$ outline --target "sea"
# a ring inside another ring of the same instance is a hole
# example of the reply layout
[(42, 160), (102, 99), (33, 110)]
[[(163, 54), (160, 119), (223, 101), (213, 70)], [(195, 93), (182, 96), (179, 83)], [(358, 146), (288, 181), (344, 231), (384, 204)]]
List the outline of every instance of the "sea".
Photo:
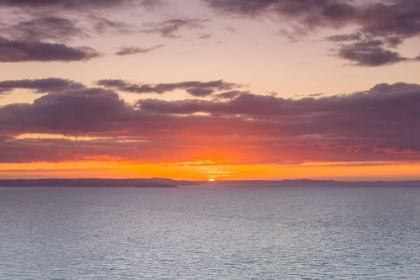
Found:
[(234, 187), (216, 183), (211, 185), (173, 189), (107, 188), (0, 188), (0, 279), (246, 279), (420, 279), (420, 188), (397, 186), (353, 187), (315, 186), (273, 186), (251, 185)]

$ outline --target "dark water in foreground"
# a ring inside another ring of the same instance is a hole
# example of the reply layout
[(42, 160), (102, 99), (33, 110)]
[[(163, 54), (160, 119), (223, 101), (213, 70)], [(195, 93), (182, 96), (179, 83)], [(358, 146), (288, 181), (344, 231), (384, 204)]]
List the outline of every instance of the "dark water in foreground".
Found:
[(128, 189), (68, 188), (0, 189), (0, 279), (420, 279), (420, 188), (389, 187), (351, 188), (311, 187), (231, 189), (224, 188), (202, 189)]

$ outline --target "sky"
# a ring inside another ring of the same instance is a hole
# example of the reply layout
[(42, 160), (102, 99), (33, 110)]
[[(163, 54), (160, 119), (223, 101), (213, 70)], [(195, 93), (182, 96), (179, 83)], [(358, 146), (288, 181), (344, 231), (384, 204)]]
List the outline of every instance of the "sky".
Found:
[(196, 180), (217, 179), (330, 179), (351, 181), (366, 180), (420, 180), (420, 0), (169, 0), (0, 0), (0, 178), (138, 178), (159, 177)]

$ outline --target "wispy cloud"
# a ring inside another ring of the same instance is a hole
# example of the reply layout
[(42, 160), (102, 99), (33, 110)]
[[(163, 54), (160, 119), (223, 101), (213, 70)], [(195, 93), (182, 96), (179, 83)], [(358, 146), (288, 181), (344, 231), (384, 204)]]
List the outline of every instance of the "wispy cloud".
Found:
[[(306, 34), (310, 34), (321, 28), (327, 28), (338, 30), (344, 27), (355, 26), (355, 32), (351, 34), (340, 34), (328, 37), (328, 41), (339, 42), (338, 50), (334, 53), (340, 58), (351, 61), (355, 65), (373, 67), (392, 64), (413, 59), (407, 58), (394, 50), (406, 40), (420, 35), (420, 19), (419, 0), (413, 0), (401, 1), (397, 0), (383, 1), (376, 1), (328, 0), (314, 1), (306, 0), (302, 1), (288, 0), (245, 0), (241, 1), (221, 0), (203, 0), (211, 7), (225, 15), (252, 18), (273, 15), (277, 16), (282, 23), (282, 33), (295, 40)], [(384, 43), (380, 46), (368, 47), (366, 42), (380, 41)], [(285, 22), (289, 29), (285, 29)]]
[(206, 82), (192, 81), (188, 81), (177, 83), (164, 83), (152, 85), (148, 84), (133, 84), (123, 80), (101, 80), (97, 82), (97, 84), (104, 87), (113, 89), (125, 92), (136, 93), (140, 94), (153, 93), (162, 94), (167, 92), (171, 92), (175, 90), (184, 90), (193, 96), (202, 97), (208, 96), (217, 91), (229, 90), (243, 86), (237, 84), (225, 82), (226, 81), (221, 80)]
[(80, 61), (84, 61), (101, 56), (98, 52), (91, 48), (87, 47), (70, 47), (64, 44), (48, 43), (34, 41), (10, 40), (6, 38), (0, 37), (0, 62), (16, 62), (39, 61), (44, 62), (59, 61), (63, 62)]
[(121, 48), (117, 53), (114, 54), (121, 56), (132, 55), (142, 53), (148, 53), (163, 47), (163, 45), (159, 45), (149, 48), (130, 47), (125, 47)]
[(163, 37), (170, 38), (178, 38), (183, 37), (177, 33), (183, 29), (199, 29), (204, 28), (204, 23), (208, 21), (200, 19), (173, 19), (171, 20), (167, 20), (162, 22), (154, 23), (150, 23), (146, 24), (142, 32), (147, 33), (155, 33), (159, 34)]
[(12, 7), (23, 8), (36, 8), (40, 9), (44, 8), (53, 9), (85, 9), (110, 8), (121, 7), (127, 5), (139, 5), (147, 7), (155, 6), (162, 1), (158, 0), (141, 0), (137, 1), (127, 0), (92, 0), (88, 1), (82, 0), (35, 0), (37, 1), (29, 0), (0, 0), (0, 6)]
[(2, 34), (8, 35), (9, 38), (13, 38), (18, 40), (33, 41), (51, 40), (58, 41), (67, 41), (76, 37), (85, 37), (87, 36), (86, 32), (72, 21), (64, 18), (52, 16), (47, 16), (24, 21), (22, 21), (14, 25), (1, 29), (0, 30)]
[(34, 91), (37, 93), (45, 93), (61, 91), (75, 89), (81, 89), (86, 87), (84, 85), (70, 80), (57, 78), (49, 78), (45, 79), (37, 79), (33, 80), (27, 79), (23, 80), (19, 80), (1, 81), (0, 84), (0, 93), (9, 93), (15, 89), (29, 89)]

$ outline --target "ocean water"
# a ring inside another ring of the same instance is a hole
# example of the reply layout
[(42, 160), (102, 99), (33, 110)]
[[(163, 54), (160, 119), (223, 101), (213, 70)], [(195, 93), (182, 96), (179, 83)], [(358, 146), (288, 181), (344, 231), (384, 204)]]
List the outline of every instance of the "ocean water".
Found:
[(0, 279), (420, 279), (420, 188), (400, 187), (292, 187), (268, 188), (261, 186), (250, 188), (226, 188), (217, 184), (210, 188), (151, 189), (81, 188), (0, 188)]

